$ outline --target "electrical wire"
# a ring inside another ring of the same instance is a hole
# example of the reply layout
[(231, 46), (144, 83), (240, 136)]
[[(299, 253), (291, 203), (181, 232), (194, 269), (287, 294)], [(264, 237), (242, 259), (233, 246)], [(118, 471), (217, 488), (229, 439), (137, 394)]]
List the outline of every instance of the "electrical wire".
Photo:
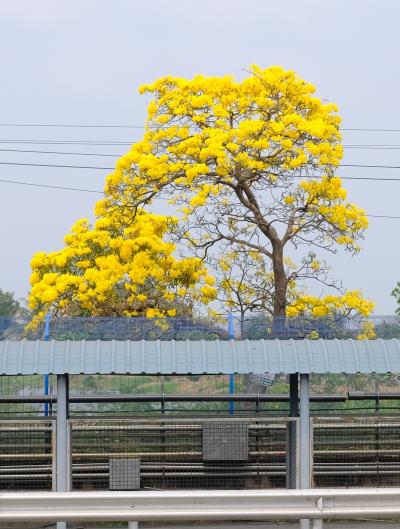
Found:
[(373, 128), (340, 128), (340, 130), (345, 131), (350, 131), (369, 132), (400, 132), (400, 129), (391, 129)]
[(134, 143), (132, 141), (128, 142), (117, 141), (87, 140), (47, 140), (25, 139), (21, 140), (15, 139), (0, 139), (0, 144), (21, 144), (36, 145), (76, 145), (113, 146), (130, 146)]
[(398, 144), (347, 144), (349, 145), (344, 144), (342, 148), (349, 149), (371, 150), (398, 150), (400, 149), (400, 145)]
[(48, 188), (62, 190), (82, 192), (92, 193), (99, 194), (105, 194), (101, 191), (81, 188), (77, 188), (60, 186), (33, 183), (22, 181), (9, 180), (5, 179), (0, 179), (0, 182), (3, 183), (14, 184), (19, 185), (36, 187), (43, 188)]
[[(43, 139), (23, 139), (8, 138), (4, 139), (0, 139), (0, 144), (12, 144), (45, 145), (93, 145), (98, 146), (102, 145), (111, 146), (131, 146), (135, 140), (131, 141), (107, 140), (65, 140)], [(396, 150), (400, 149), (400, 144), (344, 144), (343, 147), (347, 149), (379, 150)]]
[[(16, 181), (12, 180), (0, 179), (0, 183), (4, 183), (35, 187), (42, 188), (47, 188), (59, 190), (63, 190), (79, 192), (83, 192), (99, 194), (103, 195), (104, 193), (102, 191), (89, 189), (68, 187), (43, 184), (32, 183), (23, 181)], [(394, 219), (400, 219), (400, 216), (383, 215), (379, 215), (367, 214), (367, 216), (371, 218)], [(163, 197), (159, 197), (158, 200), (168, 200), (168, 198)]]
[(139, 129), (144, 129), (147, 128), (143, 125), (116, 124), (65, 124), (35, 123), (0, 123), (0, 127), (11, 127), (48, 128), (104, 128)]
[(365, 164), (340, 164), (339, 167), (347, 167), (366, 168), (370, 168), (389, 169), (400, 169), (400, 166), (388, 165), (383, 165)]
[(22, 153), (45, 154), (68, 155), (90, 156), (109, 157), (115, 157), (122, 156), (123, 153), (116, 154), (100, 153), (76, 152), (51, 151), (36, 150), (16, 149), (8, 149), (0, 148), (0, 152), (15, 152)]
[[(145, 129), (145, 125), (125, 124), (87, 124), (53, 123), (0, 123), (0, 127), (33, 128), (96, 128), (105, 129), (109, 128), (124, 129)], [(387, 132), (394, 133), (400, 132), (400, 129), (386, 128), (374, 128), (352, 127), (340, 127), (340, 130), (345, 131), (370, 132)]]
[[(17, 162), (10, 162), (0, 161), (0, 165), (15, 166), (39, 167), (60, 168), (76, 169), (80, 169), (103, 170), (114, 171), (115, 167), (103, 166), (78, 165), (62, 164), (49, 164), (39, 163)], [(392, 177), (370, 177), (344, 176), (340, 178), (343, 180), (352, 180), (375, 181), (381, 182), (382, 181), (399, 181), (400, 183), (400, 178)], [(282, 175), (294, 178), (316, 178), (318, 179), (323, 178), (318, 175)]]
[(97, 166), (75, 165), (53, 164), (30, 163), (20, 162), (8, 162), (0, 161), (0, 165), (20, 166), (39, 167), (63, 168), (76, 169), (83, 169), (106, 170), (114, 170), (116, 167)]
[[(87, 156), (110, 157), (117, 157), (122, 156), (122, 154), (112, 153), (99, 153), (77, 152), (50, 151), (36, 150), (14, 149), (8, 149), (0, 148), (0, 152), (16, 152), (21, 153), (44, 154), (69, 155), (78, 156)], [(400, 166), (386, 165), (357, 164), (340, 164), (340, 167), (372, 168), (393, 169), (400, 169)]]

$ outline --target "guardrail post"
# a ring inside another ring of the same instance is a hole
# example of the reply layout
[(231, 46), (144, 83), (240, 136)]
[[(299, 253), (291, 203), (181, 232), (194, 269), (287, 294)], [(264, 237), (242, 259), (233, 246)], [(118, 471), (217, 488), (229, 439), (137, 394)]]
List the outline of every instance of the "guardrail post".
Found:
[(129, 521), (128, 524), (128, 529), (138, 529), (138, 522), (136, 521)]
[[(70, 471), (70, 459), (69, 457), (70, 451), (68, 446), (70, 438), (68, 430), (69, 402), (69, 378), (67, 374), (57, 375), (57, 406), (56, 429), (56, 488), (57, 492), (68, 492), (69, 485), (70, 481), (68, 475)], [(57, 522), (57, 529), (66, 529), (66, 522)]]
[[(311, 471), (310, 464), (310, 410), (309, 387), (309, 374), (300, 374), (300, 489), (309, 489), (311, 481), (310, 478)], [(309, 529), (310, 525), (310, 520), (306, 519), (302, 519), (300, 522), (300, 529)]]

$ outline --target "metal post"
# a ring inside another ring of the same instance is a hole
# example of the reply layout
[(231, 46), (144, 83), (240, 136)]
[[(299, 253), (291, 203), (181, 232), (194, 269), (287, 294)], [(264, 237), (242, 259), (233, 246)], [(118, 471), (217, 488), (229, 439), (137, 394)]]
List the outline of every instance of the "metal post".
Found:
[(138, 529), (138, 522), (136, 521), (129, 521), (128, 524), (128, 529)]
[[(310, 476), (311, 472), (310, 463), (310, 410), (309, 387), (309, 374), (300, 374), (300, 489), (310, 489)], [(310, 520), (306, 519), (302, 519), (300, 522), (300, 529), (309, 529), (310, 525)]]
[(323, 520), (321, 519), (314, 519), (313, 522), (313, 529), (323, 529)]
[[(45, 318), (45, 320), (44, 341), (49, 341), (50, 337), (50, 323), (51, 317), (50, 313), (46, 313)], [(49, 395), (49, 375), (47, 374), (45, 375), (44, 376), (44, 393), (46, 396)], [(46, 402), (44, 406), (44, 415), (47, 417), (49, 414), (49, 404)]]
[[(234, 340), (234, 324), (233, 315), (232, 313), (228, 313), (228, 328), (229, 338), (230, 340)], [(229, 392), (232, 396), (233, 395), (235, 390), (234, 385), (234, 376), (232, 373), (229, 377)], [(234, 402), (230, 400), (229, 405), (229, 414), (232, 415), (234, 414)]]
[[(56, 488), (57, 492), (67, 492), (69, 483), (68, 475), (70, 471), (69, 450), (68, 420), (69, 412), (69, 378), (67, 374), (57, 375), (57, 406), (56, 429)], [(57, 522), (57, 529), (66, 529), (66, 522)]]
[[(297, 421), (290, 421), (288, 427), (288, 464), (287, 487), (291, 489), (296, 489), (298, 485), (297, 474)], [(289, 397), (290, 409), (289, 413), (291, 418), (297, 418), (299, 414), (298, 396), (298, 373), (289, 375), (290, 391)]]

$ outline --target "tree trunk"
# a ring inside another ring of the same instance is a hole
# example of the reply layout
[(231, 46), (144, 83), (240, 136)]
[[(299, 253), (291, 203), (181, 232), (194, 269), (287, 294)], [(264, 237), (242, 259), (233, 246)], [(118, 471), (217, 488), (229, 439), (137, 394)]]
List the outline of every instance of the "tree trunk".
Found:
[(274, 278), (274, 317), (286, 317), (286, 308), (287, 302), (286, 298), (287, 290), (287, 279), (284, 265), (282, 244), (278, 244), (274, 245), (272, 259)]
[(244, 324), (245, 314), (243, 310), (241, 310), (240, 313), (240, 335), (241, 339), (244, 339)]
[(287, 279), (284, 265), (282, 244), (280, 242), (273, 245), (273, 257), (272, 259), (274, 278), (273, 316), (274, 320), (273, 325), (273, 333), (276, 338), (284, 338), (285, 324), (287, 300), (286, 298), (287, 294)]

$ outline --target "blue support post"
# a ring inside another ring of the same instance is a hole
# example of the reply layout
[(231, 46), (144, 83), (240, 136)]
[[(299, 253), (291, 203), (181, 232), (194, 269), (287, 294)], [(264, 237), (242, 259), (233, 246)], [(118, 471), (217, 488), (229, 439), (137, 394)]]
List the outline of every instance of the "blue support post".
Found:
[[(234, 325), (233, 314), (229, 312), (228, 317), (228, 328), (229, 338), (230, 340), (234, 340)], [(229, 391), (231, 395), (233, 395), (235, 391), (234, 382), (234, 374), (229, 375)], [(234, 402), (230, 400), (229, 405), (229, 414), (232, 415), (234, 414)]]
[[(50, 337), (50, 324), (51, 316), (48, 312), (45, 316), (45, 322), (44, 339), (45, 341), (49, 341)], [(47, 396), (49, 395), (49, 376), (48, 374), (44, 376), (44, 395)], [(44, 414), (47, 418), (49, 414), (49, 405), (46, 401), (44, 408)]]

